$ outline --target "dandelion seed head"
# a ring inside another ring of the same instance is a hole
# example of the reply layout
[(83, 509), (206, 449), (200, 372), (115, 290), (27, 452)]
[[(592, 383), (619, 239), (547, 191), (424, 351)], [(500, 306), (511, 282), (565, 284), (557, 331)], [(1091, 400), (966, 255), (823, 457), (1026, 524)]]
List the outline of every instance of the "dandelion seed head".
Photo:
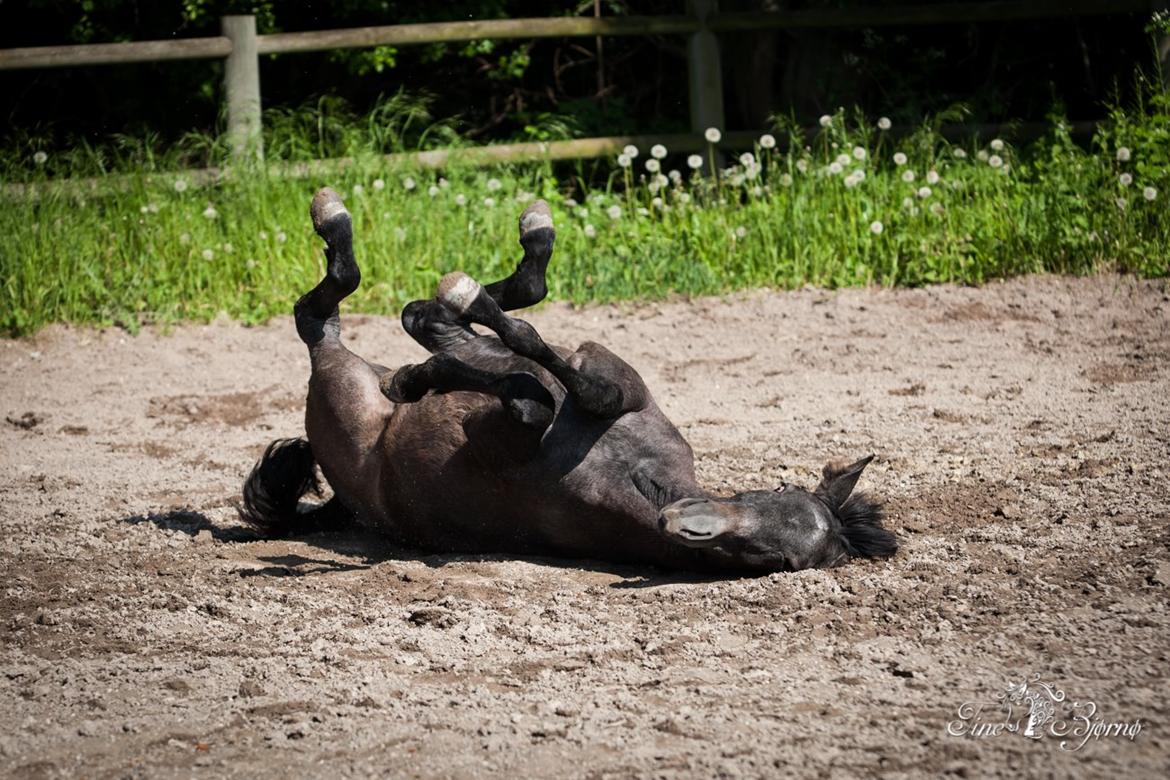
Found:
[(850, 164), (851, 160), (849, 154), (843, 153), (835, 157), (835, 161), (842, 166)]
[(703, 166), (703, 159), (701, 155), (696, 154), (688, 155), (687, 162), (688, 167), (694, 170), (697, 170)]
[(858, 184), (860, 180), (856, 178), (852, 173), (844, 178), (843, 183), (846, 188), (853, 188)]
[(747, 233), (746, 227), (742, 226), (737, 226), (734, 232), (736, 237), (741, 239), (745, 237)]
[(878, 119), (877, 123), (877, 127), (882, 131), (889, 130), (892, 126), (891, 120), (887, 117), (883, 116)]
[(982, 149), (977, 152), (976, 157), (980, 162), (986, 162), (989, 158), (989, 151)]
[(678, 201), (683, 204), (689, 203), (692, 199), (690, 194), (686, 192), (680, 192), (677, 196)]
[(260, 230), (258, 233), (258, 238), (262, 241), (266, 242), (269, 237), (268, 233), (264, 230)]
[(382, 191), (385, 187), (385, 181), (381, 178), (376, 178), (372, 183), (372, 187), (377, 191)]
[(860, 146), (855, 146), (852, 150), (852, 154), (853, 158), (859, 161), (865, 160), (867, 156), (867, 152), (866, 149)]
[(487, 188), (489, 192), (495, 192), (501, 189), (502, 185), (500, 181), (493, 177), (488, 180), (486, 184)]
[(491, 197), (485, 197), (482, 202), (485, 207), (490, 208), (494, 208), (496, 204), (496, 200)]
[(762, 134), (759, 139), (759, 146), (764, 149), (773, 149), (776, 145), (776, 140), (774, 136), (770, 134)]
[(1131, 174), (1127, 173), (1122, 173), (1119, 177), (1119, 184), (1124, 187), (1128, 187), (1132, 184), (1133, 178)]
[(793, 183), (793, 178), (791, 174), (787, 173), (783, 173), (779, 178), (779, 182), (782, 186), (787, 187), (791, 187)]
[(252, 258), (247, 258), (245, 265), (248, 270), (252, 270), (257, 266), (256, 261)]
[(620, 167), (625, 168), (629, 168), (632, 163), (632, 158), (626, 154), (622, 153), (617, 158), (617, 162)]
[(1131, 152), (1129, 148), (1124, 146), (1118, 148), (1116, 152), (1116, 159), (1120, 162), (1128, 162), (1131, 158)]
[(990, 149), (997, 152), (1002, 151), (1004, 147), (1004, 143), (1001, 139), (997, 138), (992, 140), (989, 144)]
[(189, 244), (191, 240), (190, 233), (184, 232), (179, 235), (179, 240), (180, 244), (185, 245)]
[(952, 150), (952, 155), (957, 159), (964, 159), (967, 157), (967, 153), (962, 147), (957, 147)]
[(208, 205), (202, 213), (202, 216), (207, 219), (212, 220), (218, 217), (218, 211), (212, 205)]
[(43, 165), (47, 162), (48, 156), (46, 152), (39, 150), (33, 154), (32, 158), (35, 164), (39, 166)]
[(672, 183), (677, 185), (681, 182), (682, 178), (682, 174), (676, 169), (671, 169), (668, 174), (668, 180)]
[(910, 183), (915, 180), (915, 175), (913, 170), (908, 169), (901, 174), (901, 178), (903, 182)]
[(566, 198), (564, 202), (565, 207), (569, 209), (574, 209), (579, 205), (577, 201), (573, 198)]
[(466, 196), (462, 193), (457, 193), (454, 199), (455, 204), (462, 207), (466, 205), (467, 201)]
[(650, 148), (650, 153), (653, 158), (660, 160), (665, 158), (668, 152), (665, 146), (661, 144), (655, 144)]
[(718, 128), (710, 127), (705, 131), (704, 136), (707, 142), (713, 144), (718, 143), (722, 137), (721, 131)]
[(147, 214), (149, 210), (147, 206), (146, 205), (142, 205), (139, 210), (141, 214)]
[(441, 191), (439, 187), (435, 185), (429, 186), (427, 191), (429, 196), (433, 198), (437, 197)]
[(902, 203), (903, 207), (909, 209), (914, 207), (914, 199), (908, 196), (903, 198)]
[(175, 181), (173, 185), (175, 191), (180, 194), (185, 192), (188, 188), (188, 182), (184, 179), (180, 178)]
[(837, 161), (835, 161), (828, 166), (828, 170), (831, 175), (838, 175), (843, 171), (843, 167), (841, 163)]
[(1119, 198), (1115, 198), (1115, 205), (1119, 210), (1124, 211), (1127, 207), (1128, 203), (1125, 198), (1117, 197)]
[(917, 197), (921, 199), (927, 199), (932, 195), (932, 191), (930, 187), (926, 186), (921, 186), (917, 191)]
[(592, 239), (596, 237), (596, 231), (595, 227), (591, 224), (586, 224), (583, 228), (583, 232), (586, 237)]
[(229, 242), (224, 242), (221, 247), (224, 253), (230, 254), (234, 252), (234, 246)]
[(610, 219), (615, 220), (619, 219), (621, 217), (622, 211), (621, 207), (615, 204), (610, 206), (606, 209), (606, 213)]
[(900, 152), (896, 152), (893, 156), (893, 160), (896, 166), (903, 166), (908, 162), (908, 158), (904, 153)]
[(738, 157), (741, 166), (742, 164), (745, 168), (755, 165), (755, 156), (750, 152), (745, 152)]
[(287, 234), (282, 231), (278, 231), (275, 236), (276, 241), (282, 244), (287, 242)]
[(438, 182), (439, 187), (442, 189), (447, 189), (449, 186), (449, 182), (446, 178), (441, 177)]
[(635, 145), (629, 144), (624, 147), (622, 153), (623, 154), (632, 160), (639, 156), (639, 151)]
[(884, 230), (884, 226), (882, 222), (877, 219), (870, 224), (869, 228), (871, 233), (875, 235), (881, 235)]
[(1156, 188), (1151, 186), (1147, 186), (1143, 188), (1143, 198), (1147, 201), (1154, 201), (1157, 197), (1158, 192)]
[(798, 160), (795, 164), (795, 166), (800, 173), (806, 173), (809, 166), (809, 162), (803, 158)]
[(215, 254), (213, 250), (209, 248), (204, 248), (201, 253), (202, 258), (206, 261), (210, 261), (214, 259)]
[(934, 185), (938, 183), (940, 178), (939, 174), (934, 170), (929, 170), (926, 175), (926, 182), (931, 185)]
[(653, 173), (658, 173), (661, 168), (660, 160), (655, 158), (650, 158), (645, 161), (645, 167), (648, 172)]
[(1003, 166), (1003, 162), (1002, 158), (998, 155), (990, 155), (987, 161), (988, 165), (993, 168), (999, 168)]
[(828, 128), (832, 123), (832, 117), (826, 114), (821, 116), (818, 121), (819, 121), (819, 125), (823, 128)]
[(757, 185), (750, 190), (750, 194), (754, 197), (758, 198), (762, 197), (764, 193), (764, 189)]
[(665, 204), (661, 197), (656, 197), (652, 199), (651, 204), (655, 209), (662, 210)]

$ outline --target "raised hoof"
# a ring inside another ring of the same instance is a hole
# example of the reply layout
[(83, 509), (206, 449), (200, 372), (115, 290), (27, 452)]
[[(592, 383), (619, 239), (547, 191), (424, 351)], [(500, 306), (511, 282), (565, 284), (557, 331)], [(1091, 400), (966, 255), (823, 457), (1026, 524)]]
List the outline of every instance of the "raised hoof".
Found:
[(465, 273), (457, 271), (446, 274), (439, 282), (436, 296), (442, 305), (458, 316), (465, 314), (475, 301), (482, 290), (482, 286), (476, 281)]
[(410, 380), (414, 374), (415, 365), (405, 365), (395, 371), (383, 375), (379, 381), (379, 389), (385, 397), (394, 403), (401, 404), (418, 402), (425, 394), (427, 389), (412, 388)]
[(342, 216), (349, 217), (349, 213), (343, 203), (339, 195), (331, 187), (323, 187), (315, 194), (310, 207), (310, 213), (315, 231), (320, 235), (333, 223)]
[(550, 209), (547, 203), (543, 200), (537, 200), (527, 207), (519, 218), (519, 229), (521, 238), (533, 231), (542, 228), (554, 229), (554, 225)]

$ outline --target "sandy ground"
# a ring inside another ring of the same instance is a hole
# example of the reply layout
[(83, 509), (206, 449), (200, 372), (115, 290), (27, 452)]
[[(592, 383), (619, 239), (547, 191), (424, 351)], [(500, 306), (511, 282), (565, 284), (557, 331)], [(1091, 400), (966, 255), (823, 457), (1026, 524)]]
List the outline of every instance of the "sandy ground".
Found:
[[(258, 541), (236, 522), (233, 508), (243, 476), (269, 439), (299, 434), (308, 360), (288, 320), (250, 329), (226, 322), (142, 334), (53, 327), (33, 339), (0, 342), (0, 471), (0, 772), (14, 777), (367, 776), (620, 777), (1002, 775), (1165, 777), (1170, 773), (1168, 478), (1170, 437), (1170, 284), (1117, 277), (1082, 279), (1035, 277), (974, 289), (765, 293), (655, 305), (574, 309), (553, 303), (529, 316), (553, 343), (604, 342), (632, 363), (695, 448), (700, 481), (715, 490), (761, 488), (786, 480), (812, 485), (825, 459), (878, 453), (862, 484), (883, 496), (904, 549), (890, 562), (725, 581), (579, 561), (438, 556), (391, 548), (372, 535), (322, 535), (280, 542)], [(984, 720), (995, 721), (1006, 680), (1034, 675), (1097, 707), (1100, 719), (1143, 724), (1136, 738), (1102, 737), (1076, 751), (1011, 733), (972, 739), (946, 733), (963, 703), (985, 704)], [(392, 366), (423, 356), (392, 319), (349, 317), (343, 323), (354, 350)]]

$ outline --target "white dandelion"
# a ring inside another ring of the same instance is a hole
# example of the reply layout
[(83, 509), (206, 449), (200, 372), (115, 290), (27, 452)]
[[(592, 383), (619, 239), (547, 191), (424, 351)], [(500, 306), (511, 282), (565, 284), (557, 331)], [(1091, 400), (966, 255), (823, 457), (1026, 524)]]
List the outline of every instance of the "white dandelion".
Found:
[(355, 184), (352, 189), (352, 192), (355, 197), (358, 197), (364, 194), (364, 187), (360, 184)]
[(1119, 210), (1124, 211), (1127, 207), (1128, 203), (1126, 199), (1120, 197), (1115, 199), (1115, 205)]
[(900, 152), (896, 152), (893, 156), (893, 160), (896, 166), (903, 166), (908, 162), (908, 158), (904, 153)]
[(665, 146), (661, 144), (655, 144), (650, 148), (650, 153), (653, 158), (660, 160), (665, 158), (668, 152)]
[(218, 216), (218, 211), (212, 205), (208, 205), (206, 209), (202, 212), (202, 216), (207, 219), (212, 220), (216, 219)]
[(687, 163), (688, 167), (694, 170), (697, 170), (703, 166), (703, 159), (701, 155), (693, 154), (687, 157)]
[(859, 146), (855, 146), (852, 150), (852, 155), (856, 160), (861, 161), (866, 159), (867, 152), (864, 148)]
[(806, 159), (802, 158), (797, 161), (795, 165), (797, 169), (800, 173), (805, 173), (808, 171), (809, 163)]
[(1131, 158), (1131, 150), (1127, 147), (1119, 147), (1116, 152), (1116, 159), (1120, 162), (1128, 162)]
[(586, 224), (583, 228), (583, 232), (586, 237), (592, 239), (596, 237), (596, 231), (595, 227), (591, 224)]
[(908, 169), (901, 174), (901, 178), (903, 182), (907, 183), (911, 183), (915, 180), (915, 176), (914, 171)]
[(624, 147), (622, 153), (632, 160), (639, 155), (639, 151), (635, 145), (630, 144)]
[(415, 180), (412, 177), (408, 176), (403, 179), (402, 184), (404, 189), (409, 192), (414, 190), (417, 185)]
[(832, 117), (829, 115), (822, 115), (818, 121), (820, 126), (824, 128), (828, 128), (832, 123)]
[(457, 206), (465, 206), (467, 202), (466, 196), (462, 193), (457, 193), (455, 197), (454, 196), (454, 201)]
[(856, 186), (861, 180), (853, 174), (849, 174), (851, 175), (846, 176), (843, 182), (846, 188), (852, 188)]
[(1119, 177), (1119, 184), (1123, 187), (1127, 187), (1132, 184), (1133, 178), (1131, 174), (1127, 173), (1122, 173)]
[(779, 182), (782, 186), (787, 187), (791, 187), (793, 183), (793, 179), (792, 175), (788, 173), (783, 173), (779, 178)]
[(629, 168), (632, 163), (632, 158), (624, 153), (621, 153), (617, 158), (617, 162), (620, 167), (625, 168)]
[(180, 178), (175, 181), (173, 186), (176, 192), (181, 194), (185, 192), (188, 188), (188, 182), (184, 179)]
[(976, 157), (979, 161), (984, 162), (988, 161), (989, 157), (989, 151), (982, 149), (977, 152)]
[(209, 248), (205, 248), (201, 253), (202, 258), (206, 261), (210, 261), (214, 259), (215, 254), (213, 250)]
[(428, 189), (428, 195), (432, 198), (437, 197), (441, 191), (439, 187), (435, 185), (431, 185)]
[(851, 160), (849, 155), (845, 153), (842, 153), (835, 158), (835, 161), (843, 167), (844, 166), (850, 164)]
[(494, 208), (496, 204), (495, 198), (489, 197), (485, 197), (482, 202), (485, 207), (490, 208)]
[(741, 166), (742, 165), (746, 168), (753, 166), (755, 163), (755, 156), (750, 152), (745, 152), (738, 157)]
[(993, 168), (999, 168), (1003, 166), (1003, 161), (1001, 157), (997, 155), (990, 155), (987, 161), (988, 165)]
[(1143, 198), (1147, 201), (1154, 201), (1157, 196), (1157, 189), (1151, 186), (1147, 186), (1143, 188)]
[(446, 179), (441, 177), (438, 182), (439, 187), (442, 189), (447, 189), (449, 186), (449, 181)]
[(741, 239), (747, 236), (747, 228), (743, 226), (739, 226), (734, 231), (735, 237)]
[(716, 144), (721, 140), (722, 136), (721, 132), (718, 128), (710, 127), (705, 131), (704, 136), (707, 141), (712, 144)]
[(662, 167), (659, 159), (651, 158), (645, 161), (645, 167), (648, 172), (653, 173), (658, 173)]
[(186, 232), (180, 233), (179, 240), (180, 244), (185, 245), (189, 244), (191, 240), (190, 234)]
[(918, 198), (923, 199), (927, 199), (932, 195), (932, 191), (930, 187), (926, 186), (922, 186), (917, 190), (917, 194)]
[(931, 185), (936, 185), (939, 181), (940, 177), (936, 170), (929, 170), (926, 175), (926, 182)]
[(225, 254), (229, 254), (233, 253), (234, 249), (233, 245), (229, 242), (225, 242), (221, 247)]
[(260, 230), (258, 233), (258, 237), (262, 242), (266, 242), (269, 237), (268, 233), (264, 230)]
[(380, 178), (376, 178), (372, 183), (374, 190), (379, 191), (383, 190), (385, 187), (385, 181)]
[(502, 185), (498, 179), (494, 178), (490, 178), (487, 182), (486, 185), (489, 192), (495, 192), (501, 189)]
[(619, 219), (621, 217), (622, 211), (621, 207), (615, 204), (610, 206), (606, 209), (606, 213), (610, 219), (615, 220)]
[(884, 230), (884, 226), (882, 222), (878, 220), (874, 220), (869, 227), (871, 233), (875, 235), (881, 235)]
[(1004, 142), (1000, 139), (997, 138), (992, 140), (989, 144), (990, 149), (997, 152), (1002, 151), (1004, 147)]
[(654, 197), (651, 202), (652, 207), (659, 210), (663, 209), (665, 204), (661, 197)]
[(914, 199), (908, 196), (903, 198), (902, 204), (904, 208), (909, 209), (914, 209)]
[(836, 175), (840, 174), (843, 170), (843, 166), (839, 162), (835, 161), (828, 166), (828, 170), (831, 175)]
[(680, 183), (682, 179), (682, 175), (677, 169), (671, 169), (668, 174), (668, 180), (672, 183), (676, 185)]
[(774, 136), (770, 134), (763, 134), (759, 139), (759, 146), (764, 149), (773, 149), (776, 145), (776, 140)]
[[(892, 126), (891, 120), (887, 117), (883, 116), (878, 119), (877, 123), (877, 127), (882, 131), (889, 130)], [(874, 223), (879, 225), (881, 223)]]
[(569, 209), (574, 209), (579, 205), (577, 201), (573, 198), (566, 198), (564, 202), (565, 207)]
[(967, 156), (967, 152), (963, 148), (957, 147), (952, 150), (952, 155), (957, 159), (965, 159)]
[(282, 231), (278, 231), (275, 236), (276, 241), (282, 244), (287, 242), (287, 234)]
[(48, 156), (44, 151), (38, 151), (34, 153), (32, 158), (35, 164), (39, 166), (43, 165), (47, 162)]

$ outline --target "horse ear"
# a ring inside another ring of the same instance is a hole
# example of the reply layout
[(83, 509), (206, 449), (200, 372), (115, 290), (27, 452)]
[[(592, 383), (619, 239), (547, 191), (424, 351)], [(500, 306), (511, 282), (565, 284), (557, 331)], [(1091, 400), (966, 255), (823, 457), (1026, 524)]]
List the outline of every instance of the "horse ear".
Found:
[(853, 463), (846, 465), (839, 462), (831, 462), (825, 465), (822, 474), (822, 479), (814, 492), (824, 500), (835, 513), (839, 510), (851, 493), (865, 468), (875, 458), (872, 454)]

